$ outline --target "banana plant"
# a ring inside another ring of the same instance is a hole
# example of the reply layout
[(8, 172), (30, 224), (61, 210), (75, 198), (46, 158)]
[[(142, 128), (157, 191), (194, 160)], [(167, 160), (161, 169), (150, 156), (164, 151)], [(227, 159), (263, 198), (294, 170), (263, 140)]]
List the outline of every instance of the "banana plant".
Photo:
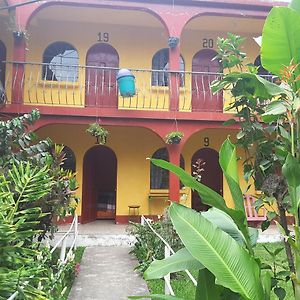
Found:
[(257, 230), (248, 228), (244, 207), (244, 202), (238, 179), (236, 148), (228, 138), (223, 144), (220, 151), (220, 164), (234, 200), (235, 208), (229, 208), (223, 198), (218, 194), (198, 181), (179, 167), (162, 160), (151, 159), (151, 162), (178, 175), (183, 184), (197, 191), (204, 203), (214, 207), (207, 212), (199, 213), (189, 208), (176, 203), (172, 203), (169, 211), (171, 220), (185, 247), (172, 256), (161, 261), (154, 261), (146, 271), (144, 275), (146, 279), (160, 278), (171, 272), (189, 269), (198, 269), (199, 273), (195, 300), (214, 299), (230, 299), (265, 300), (269, 299), (271, 286), (270, 282), (271, 277), (262, 276), (259, 263), (255, 258), (253, 249), (257, 236)]

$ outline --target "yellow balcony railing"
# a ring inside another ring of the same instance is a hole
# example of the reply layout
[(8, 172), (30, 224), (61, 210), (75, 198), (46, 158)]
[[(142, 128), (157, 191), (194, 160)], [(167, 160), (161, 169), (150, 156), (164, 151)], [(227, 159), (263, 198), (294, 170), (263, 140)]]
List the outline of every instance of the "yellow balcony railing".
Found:
[(135, 77), (136, 94), (131, 97), (123, 97), (119, 94), (116, 76), (119, 69), (99, 66), (82, 66), (20, 62), (7, 62), (5, 88), (9, 103), (19, 103), (27, 105), (37, 105), (79, 107), (113, 108), (120, 110), (140, 110), (163, 111), (175, 110), (186, 112), (223, 112), (224, 104), (230, 98), (221, 92), (213, 95), (210, 88), (211, 82), (222, 77), (223, 73), (199, 72), (174, 72), (166, 70), (129, 69)]

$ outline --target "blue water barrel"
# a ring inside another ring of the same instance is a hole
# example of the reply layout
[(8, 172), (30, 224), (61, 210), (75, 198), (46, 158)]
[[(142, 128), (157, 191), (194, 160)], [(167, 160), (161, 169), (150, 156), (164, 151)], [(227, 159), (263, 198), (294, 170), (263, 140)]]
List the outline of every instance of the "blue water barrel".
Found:
[(117, 75), (117, 81), (119, 89), (121, 96), (126, 97), (130, 97), (134, 96), (136, 92), (135, 87), (135, 76), (127, 69), (120, 69)]

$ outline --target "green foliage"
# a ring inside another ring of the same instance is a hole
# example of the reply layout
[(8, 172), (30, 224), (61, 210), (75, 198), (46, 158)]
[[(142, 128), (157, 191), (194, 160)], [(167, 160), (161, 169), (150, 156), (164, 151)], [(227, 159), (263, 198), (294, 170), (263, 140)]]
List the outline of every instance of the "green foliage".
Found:
[(15, 165), (6, 178), (2, 175), (0, 178), (0, 205), (1, 209), (0, 222), (0, 299), (5, 299), (22, 287), (21, 294), (32, 299), (37, 296), (40, 299), (47, 299), (45, 294), (37, 288), (40, 281), (44, 276), (45, 269), (43, 265), (36, 262), (37, 256), (41, 253), (38, 249), (40, 244), (33, 240), (39, 231), (31, 229), (38, 223), (42, 216), (41, 209), (37, 207), (29, 209), (27, 208), (23, 209), (24, 204), (33, 202), (41, 198), (48, 193), (52, 184), (51, 177), (48, 176), (48, 167), (46, 166), (40, 170), (31, 167), (30, 163), (25, 164), (21, 162), (17, 168)]
[(104, 144), (106, 143), (106, 139), (109, 133), (104, 127), (102, 127), (97, 123), (91, 123), (86, 131), (86, 132), (97, 138), (97, 143), (100, 144)]
[[(178, 175), (184, 184), (196, 190), (201, 198), (215, 206), (208, 211), (200, 214), (187, 207), (172, 203), (170, 209), (170, 217), (176, 231), (185, 247), (174, 255), (158, 262), (153, 262), (145, 273), (145, 278), (155, 278), (165, 275), (169, 272), (198, 267), (200, 269), (199, 278), (210, 285), (200, 288), (201, 283), (198, 282), (198, 289), (195, 296), (195, 300), (204, 299), (213, 295), (214, 299), (252, 299), (265, 300), (269, 297), (271, 287), (278, 293), (282, 293), (280, 288), (269, 284), (269, 277), (261, 272), (262, 266), (255, 256), (253, 247), (256, 243), (257, 232), (247, 226), (245, 213), (240, 211), (244, 201), (240, 189), (237, 174), (236, 154), (235, 146), (227, 139), (223, 144), (220, 151), (220, 164), (229, 185), (232, 196), (236, 198), (236, 205), (235, 212), (240, 212), (239, 218), (228, 209), (223, 198), (210, 190), (180, 168), (161, 160), (151, 160), (155, 165), (165, 168)], [(197, 260), (202, 265), (196, 265)], [(204, 265), (206, 271), (202, 271)], [(227, 212), (232, 213), (231, 217)]]
[(198, 213), (190, 209), (172, 202), (170, 210), (170, 216), (173, 224), (178, 234), (189, 252), (207, 268), (216, 278), (218, 284), (231, 289), (231, 290), (240, 294), (246, 299), (263, 299), (263, 293), (259, 278), (259, 267), (252, 256), (227, 234), (221, 230), (217, 228)]
[(74, 194), (78, 186), (75, 178), (75, 174), (69, 171), (62, 169), (64, 158), (63, 146), (53, 145), (50, 139), (42, 140), (38, 140), (36, 135), (31, 130), (31, 126), (40, 118), (40, 114), (38, 110), (33, 110), (32, 112), (16, 118), (6, 121), (0, 121), (0, 174), (7, 176), (14, 165), (16, 166), (22, 162), (30, 162), (31, 166), (42, 169), (47, 165), (48, 175), (52, 178), (53, 182), (50, 190), (42, 197), (36, 201), (26, 203), (26, 208), (32, 208), (37, 207), (41, 208), (44, 214), (36, 229), (40, 230), (40, 240), (49, 232), (52, 234), (56, 229), (56, 225), (52, 221), (57, 217), (64, 217), (66, 214), (73, 213), (78, 201)]
[(240, 52), (240, 46), (241, 44), (244, 40), (244, 38), (229, 33), (227, 37), (228, 38), (218, 38), (217, 42), (218, 46), (218, 54), (215, 59), (221, 60), (219, 59), (222, 58), (221, 62), (222, 64), (223, 69), (228, 68), (232, 68), (236, 66), (240, 66), (241, 63), (245, 57), (245, 52), (244, 54), (241, 50)]
[[(171, 284), (176, 296), (184, 298), (186, 300), (194, 300), (196, 288), (186, 275), (181, 273), (176, 277), (171, 280)], [(285, 245), (282, 243), (268, 243), (264, 244), (259, 244), (254, 248), (256, 258), (262, 263), (262, 266), (273, 266), (273, 259), (265, 249), (266, 246), (269, 251), (273, 252), (283, 247)], [(151, 294), (157, 294), (164, 292), (164, 279), (148, 280), (147, 283)], [(286, 254), (282, 251), (276, 255), (276, 263), (277, 273), (280, 273), (288, 268)], [(290, 300), (295, 299), (293, 294), (293, 290), (292, 286), (291, 281), (286, 281), (286, 278), (282, 277), (283, 280), (278, 280), (278, 286), (286, 290), (287, 294), (285, 299)], [(226, 290), (227, 291), (223, 291), (222, 296), (224, 300), (241, 300), (241, 298), (237, 295), (230, 294), (230, 291)], [(271, 280), (272, 272), (269, 268), (262, 271), (263, 283), (268, 281), (271, 286)], [(270, 293), (270, 300), (279, 300), (272, 290)], [(191, 271), (192, 275), (197, 278), (198, 271)], [(272, 284), (275, 282), (272, 278)], [(269, 279), (264, 277), (268, 277), (269, 274)]]
[[(148, 226), (144, 226), (140, 224), (136, 223), (131, 223), (127, 230), (131, 235), (135, 236), (136, 240), (131, 253), (135, 255), (139, 263), (136, 269), (143, 273), (149, 266), (151, 262), (155, 259), (160, 260), (164, 258), (164, 245), (162, 241), (158, 238)], [(151, 224), (156, 232), (158, 232), (170, 245), (174, 251), (176, 251), (183, 247), (183, 246), (170, 221), (166, 216), (164, 219), (157, 222)]]
[(37, 143), (33, 143), (36, 141), (36, 135), (29, 130), (32, 125), (39, 119), (40, 115), (38, 110), (33, 110), (32, 112), (16, 118), (6, 121), (0, 121), (0, 171), (2, 168), (4, 172), (11, 167), (12, 164), (16, 161), (30, 161), (34, 164), (40, 162), (45, 163), (49, 158), (48, 150), (51, 145), (51, 140), (44, 140)]
[(196, 299), (205, 300), (209, 300), (211, 299), (218, 300), (222, 299), (220, 294), (221, 290), (218, 287), (215, 282), (215, 276), (210, 272), (206, 269), (201, 269), (203, 270), (199, 270), (197, 284), (196, 295)]
[[(169, 170), (179, 176), (180, 179), (185, 186), (189, 187), (198, 192), (201, 197), (202, 202), (213, 207), (217, 208), (227, 214), (232, 218), (239, 229), (242, 232), (245, 239), (245, 242), (248, 246), (249, 251), (251, 251), (251, 244), (249, 232), (245, 213), (244, 206), (241, 208), (244, 202), (240, 188), (234, 180), (237, 170), (227, 170), (225, 163), (220, 163), (226, 178), (230, 187), (230, 191), (235, 194), (232, 194), (233, 197), (238, 197), (235, 201), (241, 201), (242, 205), (237, 203), (237, 209), (228, 208), (225, 201), (221, 195), (211, 189), (200, 182), (180, 168), (168, 162), (160, 160), (155, 159), (151, 159), (151, 162), (156, 165)], [(232, 157), (232, 155), (235, 155), (235, 149), (229, 140), (226, 140), (223, 145), (220, 153), (224, 159), (220, 157), (220, 162), (223, 160), (225, 161), (227, 157)]]
[(192, 256), (188, 250), (184, 248), (182, 248), (174, 254), (162, 260), (154, 260), (144, 274), (144, 278), (147, 280), (161, 278), (165, 276), (169, 273), (175, 273), (180, 271), (189, 270), (199, 270), (204, 268), (204, 266)]
[(74, 275), (74, 268), (75, 264), (71, 256), (67, 263), (63, 264), (57, 259), (53, 259), (49, 248), (45, 246), (35, 238), (40, 234), (40, 230), (36, 229), (41, 221), (45, 216), (41, 208), (36, 206), (30, 208), (30, 204), (37, 202), (48, 194), (55, 183), (49, 173), (49, 166), (44, 166), (41, 170), (37, 167), (32, 167), (30, 163), (20, 162), (18, 166), (13, 165), (11, 170), (9, 170), (6, 176), (0, 175), (0, 287), (0, 299), (6, 299), (18, 290), (19, 293), (17, 299), (60, 299), (66, 289), (66, 285)]
[(178, 144), (180, 142), (184, 135), (184, 133), (179, 131), (175, 131), (168, 133), (165, 138), (165, 142), (168, 144)]
[[(281, 78), (283, 66), (288, 66), (292, 60), (298, 64), (300, 61), (300, 55), (299, 51), (300, 43), (300, 38), (298, 33), (300, 29), (300, 17), (299, 12), (287, 7), (273, 7), (265, 22), (263, 30), (261, 55), (263, 66), (272, 73), (280, 77)], [(299, 65), (294, 72), (295, 79), (300, 73)], [(298, 81), (296, 84), (298, 90), (300, 86)], [(300, 1), (294, 1), (294, 3), (298, 3)]]
[[(230, 74), (224, 76), (224, 80), (217, 81), (214, 85), (214, 92), (223, 88), (230, 92), (234, 100), (230, 108), (235, 109), (242, 130), (237, 134), (238, 144), (245, 149), (246, 157), (244, 163), (245, 179), (253, 178), (256, 188), (260, 188), (264, 193), (257, 206), (258, 208), (265, 203), (270, 204), (273, 211), (267, 213), (268, 220), (262, 224), (264, 230), (273, 218), (278, 217), (280, 226), (286, 238), (286, 250), (295, 290), (295, 297), (300, 299), (300, 250), (299, 209), (300, 185), (299, 181), (300, 157), (300, 116), (299, 112), (300, 104), (299, 98), (300, 86), (300, 41), (298, 32), (300, 28), (300, 0), (293, 0), (289, 7), (273, 7), (268, 16), (263, 28), (261, 56), (263, 67), (279, 77), (275, 83), (268, 83), (253, 73), (250, 68), (245, 72), (237, 72), (231, 73), (231, 69), (227, 68)], [(286, 216), (287, 212), (292, 213), (295, 219), (295, 236), (291, 236), (287, 227)], [(272, 284), (271, 287), (280, 299), (284, 298), (285, 292)], [(272, 283), (277, 279), (273, 271)], [(267, 287), (268, 280), (266, 276), (265, 281)], [(227, 57), (221, 58), (227, 61)]]
[(70, 203), (74, 198), (74, 192), (77, 187), (75, 175), (61, 168), (64, 158), (62, 147), (52, 147), (52, 142), (48, 140), (36, 142), (36, 136), (30, 131), (30, 127), (39, 117), (39, 112), (35, 110), (28, 114), (8, 121), (0, 121), (0, 151), (1, 155), (0, 166), (0, 299), (6, 299), (18, 290), (17, 299), (61, 299), (66, 289), (66, 282), (69, 274), (74, 273), (74, 264), (70, 256), (68, 263), (63, 264), (58, 260), (54, 261), (49, 249), (41, 241), (47, 232), (54, 229), (53, 219), (54, 215), (63, 216), (67, 213), (75, 211), (70, 207)]
[(132, 299), (145, 299), (162, 300), (184, 300), (183, 298), (179, 298), (174, 296), (168, 295), (161, 295), (157, 294), (153, 294), (151, 295), (135, 296), (131, 296), (127, 298)]

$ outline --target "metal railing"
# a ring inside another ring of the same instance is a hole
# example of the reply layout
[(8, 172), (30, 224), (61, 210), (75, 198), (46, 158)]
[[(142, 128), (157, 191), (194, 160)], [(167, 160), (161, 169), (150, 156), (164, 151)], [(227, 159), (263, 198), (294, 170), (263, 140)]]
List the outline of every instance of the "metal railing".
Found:
[[(175, 252), (164, 238), (158, 233), (155, 230), (151, 225), (149, 221), (149, 219), (145, 218), (142, 214), (141, 219), (141, 225), (147, 225), (156, 236), (164, 243), (165, 247), (165, 258), (170, 257), (170, 255), (175, 253)], [(170, 295), (175, 296), (175, 294), (171, 285), (170, 274), (170, 273), (165, 276), (164, 275), (165, 287), (165, 295)], [(185, 270), (186, 273), (195, 286), (197, 286), (197, 282), (196, 280), (188, 270)]]
[(120, 97), (116, 77), (119, 68), (113, 68), (92, 66), (51, 64), (24, 62), (6, 62), (6, 92), (10, 102), (41, 105), (87, 107), (145, 110), (160, 110), (169, 111), (173, 101), (180, 100), (173, 109), (181, 111), (223, 111), (223, 93), (213, 95), (210, 89), (210, 83), (216, 79), (222, 77), (222, 73), (192, 72), (176, 72), (165, 70), (130, 69), (135, 77), (136, 95), (132, 97)]
[[(68, 257), (72, 254), (74, 248), (75, 250), (76, 248), (76, 242), (78, 234), (78, 217), (79, 216), (75, 215), (69, 229), (63, 235), (55, 245), (50, 251), (52, 255), (56, 249), (60, 246), (61, 246), (60, 251), (60, 261), (61, 265), (64, 265), (67, 261)], [(67, 244), (67, 240), (69, 236), (69, 235), (73, 235), (73, 240), (67, 254), (66, 256)], [(7, 300), (15, 300), (19, 293), (17, 290), (15, 293), (10, 296)], [(57, 273), (57, 276), (60, 276), (62, 268), (60, 268)]]
[[(50, 251), (51, 255), (59, 246), (61, 246), (60, 251), (60, 260), (62, 264), (65, 264), (69, 255), (73, 252), (73, 248), (75, 251), (77, 247), (76, 243), (78, 234), (78, 216), (75, 214), (72, 222), (69, 228), (58, 241), (55, 245)], [(73, 240), (69, 248), (67, 255), (66, 256), (67, 244), (67, 240), (69, 236), (69, 235), (73, 235)]]

